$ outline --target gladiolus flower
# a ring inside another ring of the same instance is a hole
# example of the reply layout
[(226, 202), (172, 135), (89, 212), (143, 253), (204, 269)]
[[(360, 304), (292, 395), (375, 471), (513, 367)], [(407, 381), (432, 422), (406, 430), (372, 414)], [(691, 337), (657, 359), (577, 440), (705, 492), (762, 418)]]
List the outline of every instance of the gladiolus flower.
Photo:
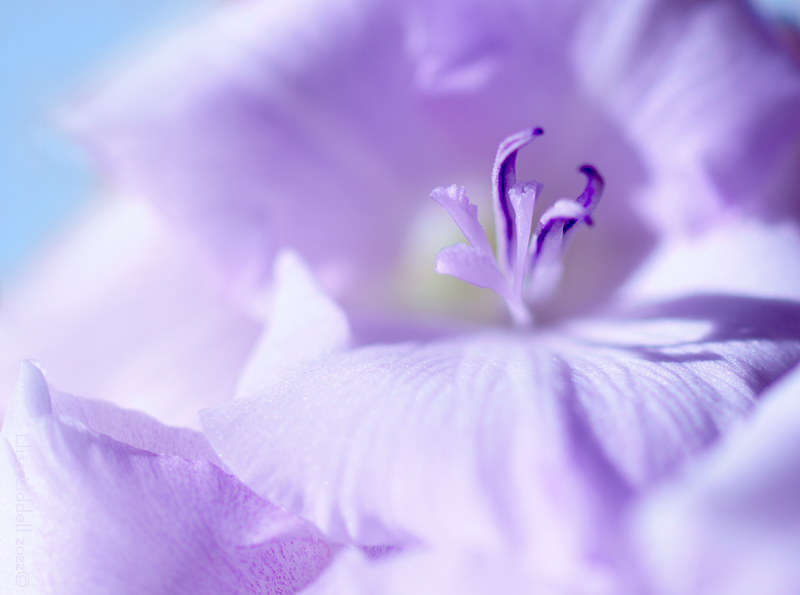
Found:
[[(736, 593), (717, 548), (722, 523), (734, 518), (726, 551), (742, 562), (742, 585), (775, 572), (764, 593), (791, 593), (797, 582), (778, 546), (795, 538), (759, 515), (785, 488), (779, 470), (795, 471), (790, 457), (779, 458), (766, 495), (743, 489), (755, 465), (731, 445), (766, 389), (800, 360), (800, 238), (795, 213), (800, 75), (747, 8), (733, 1), (645, 2), (307, 0), (289, 5), (253, 0), (229, 4), (90, 100), (69, 119), (120, 191), (144, 200), (117, 199), (72, 241), (70, 252), (6, 305), (4, 330), (51, 371), (52, 384), (150, 411), (168, 422), (199, 424), (204, 436), (166, 428), (134, 414), (50, 391), (37, 369), (27, 365), (3, 437), (29, 426), (38, 458), (26, 474), (48, 528), (39, 546), (52, 578), (96, 584), (178, 592), (290, 592), (308, 585), (309, 593)], [(402, 277), (398, 261), (432, 270), (436, 271), (496, 292), (506, 303), (514, 327), (499, 314), (468, 323), (399, 313), (392, 289), (427, 292), (424, 276)], [(427, 229), (440, 230), (429, 196), (447, 211), (469, 243), (449, 247), (445, 230), (422, 264), (413, 258)], [(128, 231), (104, 265), (78, 278), (107, 229)], [(492, 196), (495, 250), (481, 222), (471, 197)], [(108, 532), (66, 518), (66, 507), (88, 515), (85, 502), (96, 503)], [(189, 441), (205, 454), (164, 446), (118, 429), (124, 422), (176, 444)], [(164, 536), (169, 553), (152, 571), (145, 568), (156, 536)], [(78, 341), (94, 321), (112, 321), (111, 330), (91, 331), (92, 350)], [(62, 546), (61, 533), (78, 536), (75, 557)], [(574, 167), (588, 163), (584, 190), (576, 186)], [(709, 479), (691, 474), (696, 460), (713, 470)], [(144, 545), (124, 545), (135, 526)], [(542, 181), (516, 182), (526, 168)], [(793, 519), (796, 511), (788, 505), (775, 513)], [(545, 204), (549, 188), (564, 199)]]

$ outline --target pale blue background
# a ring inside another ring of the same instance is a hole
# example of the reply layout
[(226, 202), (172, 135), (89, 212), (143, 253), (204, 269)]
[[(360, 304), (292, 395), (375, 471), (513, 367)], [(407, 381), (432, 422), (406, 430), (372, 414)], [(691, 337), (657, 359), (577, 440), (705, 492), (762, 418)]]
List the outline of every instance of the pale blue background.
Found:
[(60, 224), (89, 200), (94, 190), (93, 174), (81, 152), (58, 132), (52, 121), (56, 109), (68, 101), (72, 93), (99, 71), (107, 69), (123, 57), (131, 54), (184, 22), (199, 17), (215, 0), (0, 0), (0, 280), (21, 266), (27, 258)]
[(800, 0), (752, 0), (754, 5), (765, 13), (771, 16), (790, 20), (796, 23), (800, 22)]
[[(53, 127), (52, 115), (57, 107), (67, 102), (72, 92), (82, 86), (94, 73), (106, 69), (122, 56), (130, 54), (183, 22), (196, 18), (218, 0), (0, 0), (0, 281), (19, 269), (43, 242), (90, 199), (95, 189), (93, 175), (83, 155)], [(780, 17), (797, 21), (800, 16), (800, 0), (753, 0), (760, 8)]]

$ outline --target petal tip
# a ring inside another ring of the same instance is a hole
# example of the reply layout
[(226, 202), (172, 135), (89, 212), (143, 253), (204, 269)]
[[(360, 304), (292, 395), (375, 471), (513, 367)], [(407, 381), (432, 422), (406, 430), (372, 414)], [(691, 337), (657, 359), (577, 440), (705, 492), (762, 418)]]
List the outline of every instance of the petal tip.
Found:
[(45, 377), (38, 364), (32, 360), (22, 360), (16, 391), (16, 398), (26, 413), (33, 418), (38, 418), (52, 413), (52, 406), (49, 391)]

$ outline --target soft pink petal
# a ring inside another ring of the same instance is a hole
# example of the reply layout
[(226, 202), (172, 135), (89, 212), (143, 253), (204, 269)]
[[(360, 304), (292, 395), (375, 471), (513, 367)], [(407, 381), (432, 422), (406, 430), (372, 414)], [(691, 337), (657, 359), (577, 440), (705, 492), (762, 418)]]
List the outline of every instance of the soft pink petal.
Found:
[[(4, 424), (0, 468), (5, 501), (24, 503), (23, 520), (5, 514), (3, 534), (8, 537), (2, 548), (4, 585), (22, 585), (18, 574), (8, 575), (14, 563), (15, 545), (11, 538), (21, 539), (28, 585), (16, 592), (75, 594), (151, 594), (294, 593), (314, 579), (328, 563), (330, 550), (308, 525), (265, 501), (209, 461), (139, 449), (88, 428), (78, 419), (58, 414), (59, 409), (89, 412), (96, 406), (71, 399), (61, 407), (57, 398), (51, 406), (48, 388), (39, 370), (25, 363), (13, 407)], [(152, 424), (133, 414), (126, 423), (140, 426), (141, 435), (151, 434)], [(98, 414), (113, 425), (124, 413)], [(179, 443), (183, 439), (177, 436), (165, 442)]]
[(51, 246), (26, 276), (5, 286), (0, 321), (0, 404), (3, 410), (12, 394), (20, 359), (32, 357), (44, 365), (54, 386), (71, 393), (110, 401), (122, 406), (141, 410), (166, 423), (198, 427), (196, 410), (229, 400), (234, 393), (237, 379), (262, 325), (224, 295), (199, 258), (144, 204), (125, 199), (113, 199), (98, 206)]
[(657, 594), (704, 595), (791, 595), (800, 590), (800, 522), (800, 372), (796, 372), (767, 393), (764, 403), (753, 418), (681, 477), (646, 500), (637, 516), (635, 527), (643, 558), (646, 562)]

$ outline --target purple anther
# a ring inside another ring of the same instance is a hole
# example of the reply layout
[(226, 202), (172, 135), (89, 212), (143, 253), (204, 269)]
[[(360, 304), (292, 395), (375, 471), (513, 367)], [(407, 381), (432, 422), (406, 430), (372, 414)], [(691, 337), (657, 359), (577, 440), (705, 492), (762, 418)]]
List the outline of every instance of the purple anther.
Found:
[(582, 193), (577, 199), (580, 204), (591, 211), (593, 211), (603, 192), (605, 183), (604, 180), (595, 167), (589, 164), (584, 164), (578, 170), (587, 177), (587, 185)]
[[(593, 222), (591, 214), (602, 196), (605, 184), (604, 180), (595, 167), (589, 164), (585, 164), (579, 167), (579, 172), (583, 173), (587, 178), (587, 184), (584, 190), (575, 201), (588, 210), (588, 214), (582, 219), (587, 225), (592, 226)], [(564, 234), (577, 223), (573, 220), (566, 223), (564, 227)]]

